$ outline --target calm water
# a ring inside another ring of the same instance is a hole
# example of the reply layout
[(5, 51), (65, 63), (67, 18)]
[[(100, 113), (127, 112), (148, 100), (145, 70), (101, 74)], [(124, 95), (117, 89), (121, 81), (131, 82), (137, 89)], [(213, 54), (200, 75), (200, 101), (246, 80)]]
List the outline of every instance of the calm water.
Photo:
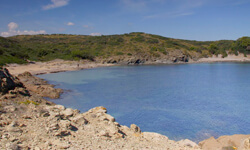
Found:
[(166, 135), (171, 139), (178, 140), (186, 138), (196, 141), (202, 140), (212, 136), (217, 137), (221, 135), (242, 134), (250, 134), (250, 64), (244, 63), (213, 63), (209, 64), (162, 65), (148, 66), (126, 66), (99, 68), (70, 72), (41, 75), (39, 77), (43, 78), (63, 89), (70, 90), (65, 92), (59, 99), (53, 102), (81, 110), (83, 112), (97, 106), (103, 106), (107, 108), (109, 114), (115, 117), (120, 124), (129, 126), (133, 123), (137, 125), (144, 131), (157, 132)]

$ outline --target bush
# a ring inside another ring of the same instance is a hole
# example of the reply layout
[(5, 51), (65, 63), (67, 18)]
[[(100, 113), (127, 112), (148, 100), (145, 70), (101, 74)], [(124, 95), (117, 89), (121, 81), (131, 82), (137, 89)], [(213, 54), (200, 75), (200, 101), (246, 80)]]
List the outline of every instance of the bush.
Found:
[(146, 41), (145, 40), (144, 36), (138, 35), (136, 37), (131, 39), (131, 41), (142, 42)]
[(213, 54), (215, 54), (218, 49), (217, 45), (213, 44), (210, 44), (208, 48), (210, 53)]
[(93, 61), (94, 60), (94, 56), (91, 54), (90, 53), (90, 52), (82, 50), (75, 50), (71, 51), (71, 53), (72, 57), (74, 57), (82, 59), (88, 59)]
[(1, 48), (0, 50), (0, 54), (1, 56), (4, 52)]
[(155, 39), (149, 39), (148, 38), (147, 43), (154, 44), (160, 43), (159, 42), (159, 40)]
[(116, 55), (123, 55), (125, 53), (121, 52), (116, 52)]
[(41, 57), (48, 55), (50, 53), (46, 50), (42, 49), (38, 51), (38, 55), (36, 56)]

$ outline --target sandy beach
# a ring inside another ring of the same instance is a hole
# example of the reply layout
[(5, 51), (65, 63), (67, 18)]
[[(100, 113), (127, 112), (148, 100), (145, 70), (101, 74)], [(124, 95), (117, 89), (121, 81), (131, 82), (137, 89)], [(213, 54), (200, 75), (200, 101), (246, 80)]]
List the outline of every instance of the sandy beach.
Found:
[[(116, 64), (105, 64), (87, 61), (69, 61), (58, 59), (55, 60), (46, 62), (34, 62), (27, 64), (19, 65), (21, 64), (8, 64), (6, 67), (12, 75), (17, 75), (27, 71), (34, 75), (42, 74), (53, 73), (68, 71), (70, 71), (79, 70), (100, 67), (113, 66)], [(203, 63), (222, 62), (250, 62), (250, 55), (244, 58), (244, 54), (239, 54), (238, 56), (234, 55), (229, 55), (223, 59), (221, 55), (215, 56), (215, 55), (211, 57), (207, 58), (202, 58), (197, 61), (191, 61), (188, 63)]]
[(114, 64), (104, 64), (86, 61), (67, 61), (59, 59), (56, 59), (56, 60), (45, 62), (34, 62), (27, 64), (19, 65), (21, 64), (8, 64), (6, 67), (12, 75), (17, 75), (27, 71), (31, 73), (33, 75), (43, 74), (60, 72), (69, 71), (79, 70), (91, 68), (102, 67), (108, 66), (112, 66)]
[(202, 58), (197, 61), (198, 62), (250, 62), (250, 55), (247, 55), (247, 57), (244, 57), (244, 54), (238, 54), (238, 56), (234, 55), (228, 54), (228, 56), (224, 58), (223, 59), (221, 54), (217, 56), (213, 55), (212, 57), (206, 58)]

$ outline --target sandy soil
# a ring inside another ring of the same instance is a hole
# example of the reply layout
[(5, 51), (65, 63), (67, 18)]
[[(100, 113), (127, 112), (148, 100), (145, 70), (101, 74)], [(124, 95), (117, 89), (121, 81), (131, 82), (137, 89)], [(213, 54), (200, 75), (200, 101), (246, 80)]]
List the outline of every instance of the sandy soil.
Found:
[(112, 64), (104, 64), (92, 62), (84, 61), (67, 61), (63, 60), (57, 59), (52, 61), (46, 62), (35, 62), (23, 65), (15, 64), (8, 64), (6, 68), (8, 69), (11, 74), (16, 75), (20, 74), (26, 71), (27, 71), (34, 75), (43, 74), (60, 72), (78, 70), (91, 68), (108, 66), (112, 66)]
[(247, 57), (244, 57), (244, 54), (239, 54), (238, 56), (234, 55), (230, 55), (230, 53), (227, 57), (223, 58), (222, 59), (222, 55), (218, 55), (218, 57), (214, 55), (214, 56), (207, 58), (202, 58), (197, 61), (198, 62), (250, 62), (250, 55), (247, 55)]
[[(15, 64), (9, 64), (8, 63), (7, 68), (11, 74), (16, 75), (20, 74), (26, 71), (27, 71), (34, 75), (52, 73), (77, 70), (92, 68), (99, 67), (112, 66), (115, 64), (104, 64), (86, 61), (68, 61), (57, 59), (52, 61), (46, 62), (35, 62), (23, 65)], [(222, 58), (221, 55), (209, 57), (210, 58), (202, 58), (197, 61), (193, 61), (189, 63), (191, 63), (220, 62), (250, 62), (250, 54), (246, 57), (242, 54), (237, 55), (239, 56), (231, 55), (226, 56), (228, 57)]]

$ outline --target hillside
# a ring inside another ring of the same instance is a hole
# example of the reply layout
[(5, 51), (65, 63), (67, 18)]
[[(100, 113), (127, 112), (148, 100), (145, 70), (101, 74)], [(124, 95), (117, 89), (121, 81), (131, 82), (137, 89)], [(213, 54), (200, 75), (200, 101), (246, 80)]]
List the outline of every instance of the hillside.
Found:
[(225, 57), (227, 55), (226, 50), (230, 50), (228, 52), (237, 54), (237, 50), (243, 53), (246, 53), (246, 47), (250, 45), (250, 37), (245, 37), (241, 38), (236, 41), (227, 40), (215, 41), (207, 41), (203, 42), (199, 41), (193, 41), (169, 38), (161, 36), (137, 32), (127, 34), (119, 35), (96, 36), (78, 35), (52, 34), (53, 35), (22, 35), (6, 38), (0, 37), (0, 64), (2, 65), (8, 63), (25, 63), (25, 60), (40, 61), (47, 61), (59, 58), (66, 60), (73, 60), (86, 59), (106, 63), (122, 63), (129, 64), (151, 62), (187, 62), (191, 59), (196, 60), (203, 57), (208, 57), (214, 54), (216, 55), (221, 54)]

